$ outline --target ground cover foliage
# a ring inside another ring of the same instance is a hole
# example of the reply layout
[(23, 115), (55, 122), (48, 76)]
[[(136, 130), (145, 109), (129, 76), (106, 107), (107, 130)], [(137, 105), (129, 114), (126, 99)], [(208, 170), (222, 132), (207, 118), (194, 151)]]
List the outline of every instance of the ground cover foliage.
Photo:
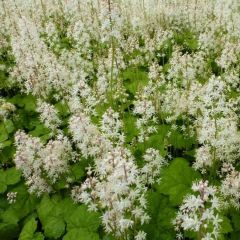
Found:
[(239, 115), (240, 89), (240, 2), (236, 0), (141, 0), (1, 0), (0, 5), (0, 211), (0, 239), (46, 240), (170, 240), (174, 239), (219, 240), (229, 239), (236, 240), (240, 238), (240, 174), (239, 169), (240, 147)]

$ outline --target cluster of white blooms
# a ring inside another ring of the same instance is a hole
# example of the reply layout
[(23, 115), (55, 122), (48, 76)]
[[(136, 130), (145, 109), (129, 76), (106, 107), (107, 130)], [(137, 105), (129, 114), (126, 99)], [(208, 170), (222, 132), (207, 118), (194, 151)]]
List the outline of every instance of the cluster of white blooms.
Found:
[(152, 148), (148, 148), (143, 156), (144, 161), (145, 165), (141, 168), (141, 178), (142, 178), (144, 183), (151, 184), (155, 183), (157, 179), (160, 180), (159, 176), (161, 172), (162, 167), (166, 164), (166, 160), (160, 155), (159, 151)]
[(56, 109), (50, 104), (45, 102), (39, 101), (37, 105), (37, 110), (40, 114), (40, 118), (43, 123), (44, 123), (46, 127), (50, 128), (52, 130), (56, 130), (60, 123), (60, 120), (57, 114), (58, 114)]
[(71, 154), (72, 150), (71, 145), (67, 137), (61, 136), (63, 135), (58, 135), (56, 139), (57, 140), (50, 140), (46, 145), (40, 152), (39, 155), (41, 159), (42, 163), (42, 166), (45, 171), (50, 179), (54, 182), (56, 181), (59, 176), (60, 175), (68, 171), (68, 161), (71, 160)]
[(84, 157), (96, 157), (100, 156), (110, 147), (110, 143), (103, 137), (98, 129), (91, 121), (90, 117), (83, 113), (79, 113), (79, 114), (75, 116), (73, 115), (70, 120), (69, 125), (69, 129), (73, 137), (73, 140), (77, 145), (81, 152)]
[[(113, 233), (117, 236), (128, 236), (128, 230), (133, 228), (137, 223), (143, 224), (149, 220), (149, 216), (145, 213), (146, 205), (146, 200), (144, 194), (146, 190), (142, 183), (138, 181), (139, 170), (135, 164), (131, 152), (127, 149), (123, 147), (117, 147), (105, 154), (102, 158), (97, 161), (97, 165), (95, 169), (89, 169), (88, 173), (88, 177), (82, 185), (73, 189), (72, 195), (76, 202), (82, 202), (88, 205), (91, 210), (95, 210), (100, 209), (104, 212), (102, 217), (102, 221), (105, 231), (109, 233)], [(139, 232), (135, 239), (145, 239), (146, 234)]]
[[(16, 23), (17, 25), (18, 31), (12, 39), (12, 46), (14, 55), (17, 61), (17, 64), (12, 74), (19, 82), (23, 84), (27, 92), (30, 92), (36, 95), (40, 95), (47, 96), (50, 92), (54, 90), (59, 91), (64, 91), (65, 86), (63, 85), (67, 84), (67, 71), (65, 71), (64, 66), (61, 66), (54, 55), (48, 50), (46, 45), (40, 36), (39, 26), (36, 26), (34, 22), (33, 22), (25, 16), (21, 16)], [(19, 42), (22, 45), (19, 48)]]
[(222, 180), (220, 188), (222, 195), (226, 198), (229, 203), (238, 208), (240, 207), (240, 172), (238, 171), (230, 164), (224, 163), (221, 171), (222, 175)]
[(139, 139), (138, 137), (139, 142), (143, 142), (148, 138), (149, 134), (153, 133), (157, 130), (156, 129), (153, 124), (156, 123), (156, 119), (155, 114), (156, 113), (155, 108), (152, 101), (148, 99), (144, 98), (144, 96), (140, 96), (134, 103), (134, 111), (133, 109), (134, 114), (138, 115), (139, 116), (136, 122), (136, 125), (139, 131)]
[[(95, 157), (95, 166), (88, 169), (88, 177), (82, 185), (74, 187), (72, 191), (72, 197), (77, 202), (82, 202), (88, 205), (90, 210), (101, 210), (103, 213), (102, 222), (106, 232), (112, 233), (118, 237), (128, 235), (129, 229), (133, 229), (138, 223), (143, 224), (149, 220), (149, 216), (145, 213), (146, 205), (145, 193), (146, 189), (145, 184), (152, 184), (157, 181), (161, 170), (165, 162), (157, 150), (152, 149), (148, 149), (144, 157), (146, 164), (142, 169), (138, 169), (134, 162), (131, 152), (127, 149), (123, 147), (124, 139), (124, 135), (122, 131), (123, 126), (118, 113), (109, 108), (103, 115), (99, 129), (91, 122), (90, 117), (83, 113), (73, 116), (70, 120), (70, 129), (74, 141), (84, 157)], [(145, 239), (146, 234), (141, 231), (134, 237), (137, 239)]]
[[(209, 186), (207, 181), (201, 181), (197, 182), (192, 185), (192, 190), (198, 194), (196, 195), (188, 195), (184, 198), (183, 203), (180, 207), (179, 211), (176, 217), (173, 222), (175, 226), (176, 231), (180, 232), (183, 230), (191, 230), (197, 233), (198, 239), (205, 240), (214, 239), (218, 239), (220, 226), (222, 221), (221, 217), (219, 216), (220, 206), (220, 199), (216, 196), (217, 190), (215, 187)], [(180, 234), (178, 239), (182, 239)]]
[(100, 11), (99, 14), (99, 18), (101, 25), (101, 33), (102, 31), (101, 38), (101, 42), (105, 42), (115, 40), (120, 41), (120, 38), (122, 38), (120, 31), (122, 27), (123, 21), (123, 19), (120, 14), (119, 9), (116, 2), (112, 0), (108, 0), (106, 1), (101, 1)]
[(17, 192), (8, 192), (7, 195), (7, 201), (10, 203), (8, 204), (12, 204), (16, 202), (17, 194)]
[(26, 180), (29, 187), (29, 191), (31, 192), (35, 192), (39, 195), (40, 195), (44, 192), (50, 192), (51, 189), (46, 181), (42, 178), (41, 179), (42, 172), (42, 168), (41, 170), (42, 163), (40, 159), (39, 161), (39, 155), (43, 147), (43, 145), (40, 140), (40, 139), (33, 137), (28, 136), (27, 134), (21, 131), (20, 131), (16, 133), (15, 138), (15, 143), (17, 148), (15, 157), (14, 161), (16, 165), (16, 168), (21, 170)]
[[(198, 141), (202, 145), (196, 152), (196, 161), (194, 165), (195, 169), (200, 169), (205, 173), (206, 168), (210, 167), (214, 165), (219, 161), (226, 162), (234, 162), (239, 156), (240, 133), (238, 129), (238, 118), (236, 114), (233, 110), (232, 103), (227, 101), (226, 94), (227, 87), (225, 82), (219, 78), (212, 77), (206, 85), (202, 89), (201, 95), (199, 97), (201, 104), (200, 115), (195, 123), (196, 125)], [(228, 133), (231, 132), (231, 135)]]
[(118, 112), (114, 112), (110, 107), (103, 115), (102, 117), (101, 126), (100, 128), (104, 136), (110, 140), (112, 142), (123, 143), (124, 141), (124, 135), (125, 134), (121, 133), (123, 125), (121, 121), (119, 119), (119, 114)]
[(180, 80), (182, 80), (181, 84), (185, 86), (187, 88), (191, 83), (191, 81), (194, 81), (200, 74), (204, 74), (206, 68), (206, 64), (204, 60), (204, 52), (198, 52), (194, 54), (190, 54), (188, 53), (182, 54), (181, 49), (177, 48), (173, 50), (172, 57), (170, 63), (171, 67), (168, 70), (168, 74), (167, 79), (171, 79), (175, 84)]
[[(51, 140), (44, 146), (40, 139), (35, 137), (31, 137), (22, 131), (18, 131), (15, 136), (15, 143), (17, 148), (14, 160), (17, 168), (21, 170), (26, 180), (26, 182), (29, 187), (29, 191), (40, 195), (44, 192), (51, 192), (51, 187), (48, 180), (49, 179), (53, 183), (64, 173), (68, 171), (68, 161), (71, 160), (71, 156), (72, 152), (71, 145), (67, 138), (62, 136), (58, 136), (56, 140)], [(48, 179), (44, 179), (47, 175)]]
[(240, 41), (238, 38), (237, 41), (233, 43), (229, 42), (226, 42), (226, 45), (225, 45), (221, 55), (216, 61), (219, 66), (224, 69), (227, 69), (231, 67), (232, 65), (237, 63), (238, 61), (238, 57), (240, 54)]
[(0, 98), (0, 119), (5, 119), (12, 113), (16, 110), (16, 107), (12, 104), (8, 102), (7, 102), (2, 98)]
[(146, 234), (144, 231), (139, 231), (135, 237), (134, 239), (137, 240), (145, 240), (147, 235)]

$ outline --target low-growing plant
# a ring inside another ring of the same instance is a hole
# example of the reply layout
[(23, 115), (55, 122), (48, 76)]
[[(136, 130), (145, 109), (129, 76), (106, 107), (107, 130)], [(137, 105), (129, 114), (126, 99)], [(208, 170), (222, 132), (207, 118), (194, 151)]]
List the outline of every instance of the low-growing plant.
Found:
[(236, 0), (173, 0), (83, 0), (1, 0), (0, 5), (0, 215), (0, 239), (46, 240), (163, 240), (182, 239), (207, 240), (240, 239), (240, 177), (239, 168), (240, 150), (239, 109), (240, 97), (240, 34), (239, 27), (240, 2)]

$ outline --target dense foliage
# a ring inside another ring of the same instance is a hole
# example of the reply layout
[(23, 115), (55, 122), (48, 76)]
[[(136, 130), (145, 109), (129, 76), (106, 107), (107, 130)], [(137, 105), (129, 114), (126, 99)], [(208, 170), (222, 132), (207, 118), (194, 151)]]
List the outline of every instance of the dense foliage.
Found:
[(236, 0), (42, 0), (1, 0), (0, 5), (0, 216), (0, 239), (39, 240), (146, 240), (168, 240), (176, 239), (209, 240), (240, 239), (240, 132), (239, 128), (240, 98), (240, 2)]

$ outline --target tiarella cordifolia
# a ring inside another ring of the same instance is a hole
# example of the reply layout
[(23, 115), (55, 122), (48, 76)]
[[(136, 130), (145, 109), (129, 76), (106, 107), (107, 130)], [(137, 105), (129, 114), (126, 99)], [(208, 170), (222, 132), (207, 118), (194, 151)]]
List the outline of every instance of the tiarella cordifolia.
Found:
[(14, 105), (9, 102), (5, 101), (5, 100), (0, 98), (0, 119), (3, 120), (8, 118), (10, 114), (14, 112), (16, 109)]
[(222, 182), (221, 183), (220, 190), (223, 196), (226, 200), (230, 202), (230, 204), (237, 208), (239, 208), (240, 204), (240, 196), (239, 192), (240, 186), (240, 172), (235, 169), (232, 164), (228, 163), (224, 163), (222, 168), (221, 171)]
[[(196, 138), (194, 152), (190, 156), (193, 168), (201, 172), (204, 179), (210, 177), (213, 185), (221, 172), (221, 186), (217, 188), (204, 180), (193, 185), (193, 190), (197, 195), (189, 195), (183, 201), (176, 222), (179, 239), (185, 230), (192, 230), (200, 234), (199, 239), (217, 239), (220, 223), (218, 200), (218, 194), (235, 206), (239, 206), (239, 175), (237, 163), (240, 154), (239, 147), (239, 83), (240, 27), (239, 9), (240, 5), (238, 0), (188, 1), (176, 0), (172, 1), (162, 0), (139, 1), (135, 0), (89, 0), (85, 1), (73, 0), (66, 1), (46, 0), (3, 0), (0, 4), (0, 46), (7, 49), (15, 57), (13, 66), (7, 67), (1, 63), (0, 70), (10, 73), (12, 83), (17, 85), (22, 92), (33, 95), (37, 100), (37, 110), (40, 120), (50, 131), (48, 142), (19, 130), (15, 135), (16, 151), (14, 162), (23, 174), (30, 191), (40, 195), (45, 192), (54, 191), (54, 184), (67, 173), (72, 162), (81, 162), (84, 158), (89, 164), (87, 175), (80, 184), (71, 186), (73, 200), (84, 203), (92, 210), (101, 212), (105, 231), (125, 240), (133, 236), (137, 240), (148, 238), (138, 225), (148, 221), (146, 194), (148, 188), (161, 179), (161, 169), (166, 163), (162, 155), (171, 155), (171, 147), (167, 142), (170, 137), (175, 138), (175, 132), (182, 132), (186, 138)], [(154, 134), (163, 134), (159, 128), (160, 124), (168, 127), (163, 153), (151, 146), (145, 146)], [(0, 98), (0, 119), (6, 121), (16, 109), (12, 103)], [(129, 129), (124, 126), (126, 115), (131, 118), (134, 136), (128, 140)], [(143, 166), (139, 166), (135, 147), (144, 145), (141, 152)], [(56, 103), (67, 109), (66, 119), (62, 120)], [(11, 191), (8, 195), (9, 202), (14, 202), (15, 195)], [(212, 229), (205, 227), (211, 222)]]
[[(217, 194), (217, 190), (215, 187), (209, 186), (207, 181), (201, 181), (197, 182), (192, 185), (192, 190), (198, 194), (196, 195), (189, 195), (184, 198), (183, 203), (180, 207), (178, 214), (173, 222), (176, 227), (176, 231), (187, 230), (191, 230), (197, 233), (198, 239), (218, 239), (219, 234), (220, 224), (223, 221), (219, 215), (220, 207), (220, 201), (216, 194)], [(182, 234), (178, 234), (178, 239), (182, 239)]]
[(34, 192), (38, 195), (40, 195), (44, 192), (50, 192), (52, 189), (50, 183), (55, 183), (60, 176), (68, 171), (68, 162), (70, 162), (73, 154), (69, 140), (65, 137), (61, 135), (58, 135), (55, 140), (51, 140), (44, 146), (40, 139), (35, 137), (32, 137), (21, 131), (18, 131), (15, 136), (15, 141), (17, 149), (14, 160), (17, 168), (22, 171), (27, 183), (30, 192)]
[(49, 104), (45, 102), (41, 102), (39, 101), (37, 105), (38, 105), (37, 110), (40, 114), (40, 118), (41, 120), (45, 125), (47, 127), (53, 131), (56, 130), (60, 123), (60, 119), (58, 118), (57, 111), (54, 107)]
[(10, 205), (11, 204), (12, 204), (16, 202), (17, 192), (8, 192), (7, 195), (7, 199)]
[[(96, 162), (96, 167), (88, 170), (88, 177), (80, 187), (75, 187), (72, 191), (72, 197), (77, 202), (82, 202), (88, 205), (90, 210), (96, 210), (101, 209), (104, 213), (102, 217), (102, 221), (105, 231), (109, 233), (114, 233), (117, 237), (128, 236), (129, 230), (137, 227), (137, 224), (144, 224), (149, 220), (149, 216), (145, 213), (146, 205), (145, 193), (146, 189), (144, 183), (148, 182), (144, 179), (137, 179), (140, 171), (134, 163), (134, 159), (129, 150), (123, 147), (116, 147), (102, 156), (103, 157)], [(135, 239), (145, 239), (146, 234), (141, 232), (136, 235)], [(154, 161), (159, 161), (157, 158), (156, 160), (146, 159), (154, 165)], [(157, 156), (161, 160), (161, 156)], [(145, 170), (141, 171), (145, 174)]]

